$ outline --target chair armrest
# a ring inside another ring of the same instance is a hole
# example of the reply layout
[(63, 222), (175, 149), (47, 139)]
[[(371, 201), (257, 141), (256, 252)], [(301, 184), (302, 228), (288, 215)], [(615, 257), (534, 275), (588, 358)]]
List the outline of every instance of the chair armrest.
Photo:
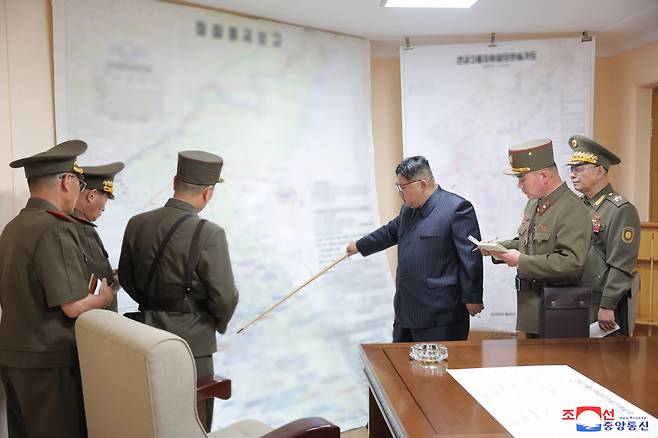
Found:
[(203, 376), (197, 379), (197, 402), (211, 398), (219, 398), (225, 400), (229, 399), (231, 396), (231, 380), (222, 376), (214, 375), (210, 375), (206, 376)]
[(272, 431), (260, 438), (340, 438), (340, 431), (339, 427), (331, 423), (320, 417), (307, 417), (291, 422)]

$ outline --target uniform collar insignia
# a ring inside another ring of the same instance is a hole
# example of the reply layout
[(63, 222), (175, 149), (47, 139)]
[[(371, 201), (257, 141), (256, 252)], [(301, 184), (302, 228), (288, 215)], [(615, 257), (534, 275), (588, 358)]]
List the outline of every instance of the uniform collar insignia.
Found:
[(48, 213), (60, 219), (68, 221), (68, 222), (77, 223), (75, 219), (68, 215), (58, 211), (50, 210), (46, 210)]
[(544, 214), (559, 198), (568, 188), (564, 182), (559, 186), (551, 193), (544, 198), (538, 200), (537, 207), (537, 213), (540, 215)]
[(540, 216), (541, 215), (547, 211), (552, 205), (553, 203), (550, 198), (548, 198), (537, 204), (537, 212)]
[(78, 210), (74, 210), (74, 213), (70, 215), (73, 218), (79, 223), (90, 226), (95, 227), (97, 227), (97, 225), (90, 221), (82, 217), (82, 215)]

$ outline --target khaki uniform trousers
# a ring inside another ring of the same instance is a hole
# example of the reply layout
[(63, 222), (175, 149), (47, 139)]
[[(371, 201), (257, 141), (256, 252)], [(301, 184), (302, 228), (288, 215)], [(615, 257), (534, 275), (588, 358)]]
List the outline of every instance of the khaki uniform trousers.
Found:
[(4, 366), (0, 366), (0, 377), (6, 393), (7, 403), (7, 411), (8, 433), (9, 438), (87, 438), (79, 365), (69, 367), (47, 368), (16, 368)]
[[(195, 362), (197, 374), (197, 378), (210, 375), (214, 375), (214, 367), (212, 355), (207, 356), (195, 357)], [(204, 426), (206, 431), (210, 431), (212, 426), (214, 407), (214, 397), (209, 399), (205, 400), (205, 419)]]

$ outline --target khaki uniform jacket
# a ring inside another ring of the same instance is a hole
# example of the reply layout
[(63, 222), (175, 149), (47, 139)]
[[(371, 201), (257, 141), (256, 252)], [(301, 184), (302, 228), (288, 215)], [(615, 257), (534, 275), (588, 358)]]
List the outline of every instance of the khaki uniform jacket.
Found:
[[(84, 218), (81, 212), (75, 210), (72, 216), (80, 223), (79, 231), (80, 233), (80, 240), (87, 258), (87, 274), (86, 278), (89, 279), (93, 273), (99, 282), (104, 278), (107, 279), (108, 284), (112, 284), (112, 268), (108, 258), (109, 256), (96, 229), (96, 225)], [(117, 312), (117, 297), (115, 294), (113, 300), (107, 309)]]
[[(637, 210), (625, 197), (613, 190), (612, 186), (608, 184), (604, 189), (590, 199), (582, 198), (592, 215), (591, 226), (593, 242), (587, 257), (583, 274), (583, 284), (593, 289), (592, 305), (590, 315), (592, 321), (596, 320), (599, 307), (610, 309), (616, 309), (618, 302), (631, 287), (632, 273), (635, 267), (638, 255), (640, 240), (640, 222)], [(597, 250), (597, 245), (602, 251)]]
[[(517, 269), (518, 277), (525, 280), (539, 280), (549, 284), (564, 285), (568, 284), (575, 285), (579, 284), (591, 238), (591, 228), (590, 215), (580, 199), (567, 186), (564, 182), (547, 197), (541, 199), (529, 200), (524, 211), (524, 215), (516, 238), (501, 243), (509, 249), (516, 249), (521, 253)], [(517, 296), (517, 329), (529, 333), (540, 334), (540, 324), (541, 294), (537, 291), (520, 291)], [(534, 220), (534, 232), (530, 228), (533, 212), (536, 212)]]
[[(195, 208), (184, 201), (172, 198), (161, 208), (135, 216), (128, 222), (124, 236), (118, 270), (120, 283), (124, 290), (138, 303), (144, 304), (147, 292), (145, 288), (148, 273), (162, 241), (174, 222), (182, 216), (190, 213), (195, 216), (183, 222), (172, 236), (161, 258), (159, 268), (151, 285), (158, 299), (184, 299), (185, 270), (193, 234), (199, 219)], [(200, 258), (193, 276), (191, 299), (207, 299), (207, 311), (187, 313), (160, 311), (144, 311), (145, 324), (179, 335), (188, 342), (195, 357), (211, 355), (217, 350), (215, 331), (224, 333), (238, 303), (238, 292), (234, 284), (225, 231), (215, 223), (207, 222), (203, 228), (199, 239)]]
[(74, 333), (74, 320), (68, 318), (59, 307), (63, 304), (77, 301), (86, 297), (88, 285), (85, 260), (88, 259), (80, 242), (78, 224), (47, 201), (32, 197), (17, 216), (7, 224), (0, 236), (0, 305), (3, 311), (0, 323), (0, 365), (17, 368), (47, 368), (73, 366), (77, 361)]

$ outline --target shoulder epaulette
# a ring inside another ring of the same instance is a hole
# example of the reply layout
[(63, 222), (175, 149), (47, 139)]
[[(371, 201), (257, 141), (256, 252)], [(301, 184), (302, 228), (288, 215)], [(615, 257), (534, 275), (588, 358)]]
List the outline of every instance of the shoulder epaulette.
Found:
[(92, 222), (85, 219), (77, 216), (71, 215), (71, 217), (77, 222), (86, 225), (94, 227), (97, 227), (97, 225)]
[(78, 222), (72, 217), (63, 213), (56, 211), (50, 210), (46, 210), (47, 212), (48, 213), (58, 218), (69, 222), (76, 223)]
[(613, 193), (609, 193), (606, 199), (614, 204), (618, 207), (620, 207), (624, 205), (625, 204), (629, 203), (629, 200), (622, 195), (616, 192), (611, 192)]

